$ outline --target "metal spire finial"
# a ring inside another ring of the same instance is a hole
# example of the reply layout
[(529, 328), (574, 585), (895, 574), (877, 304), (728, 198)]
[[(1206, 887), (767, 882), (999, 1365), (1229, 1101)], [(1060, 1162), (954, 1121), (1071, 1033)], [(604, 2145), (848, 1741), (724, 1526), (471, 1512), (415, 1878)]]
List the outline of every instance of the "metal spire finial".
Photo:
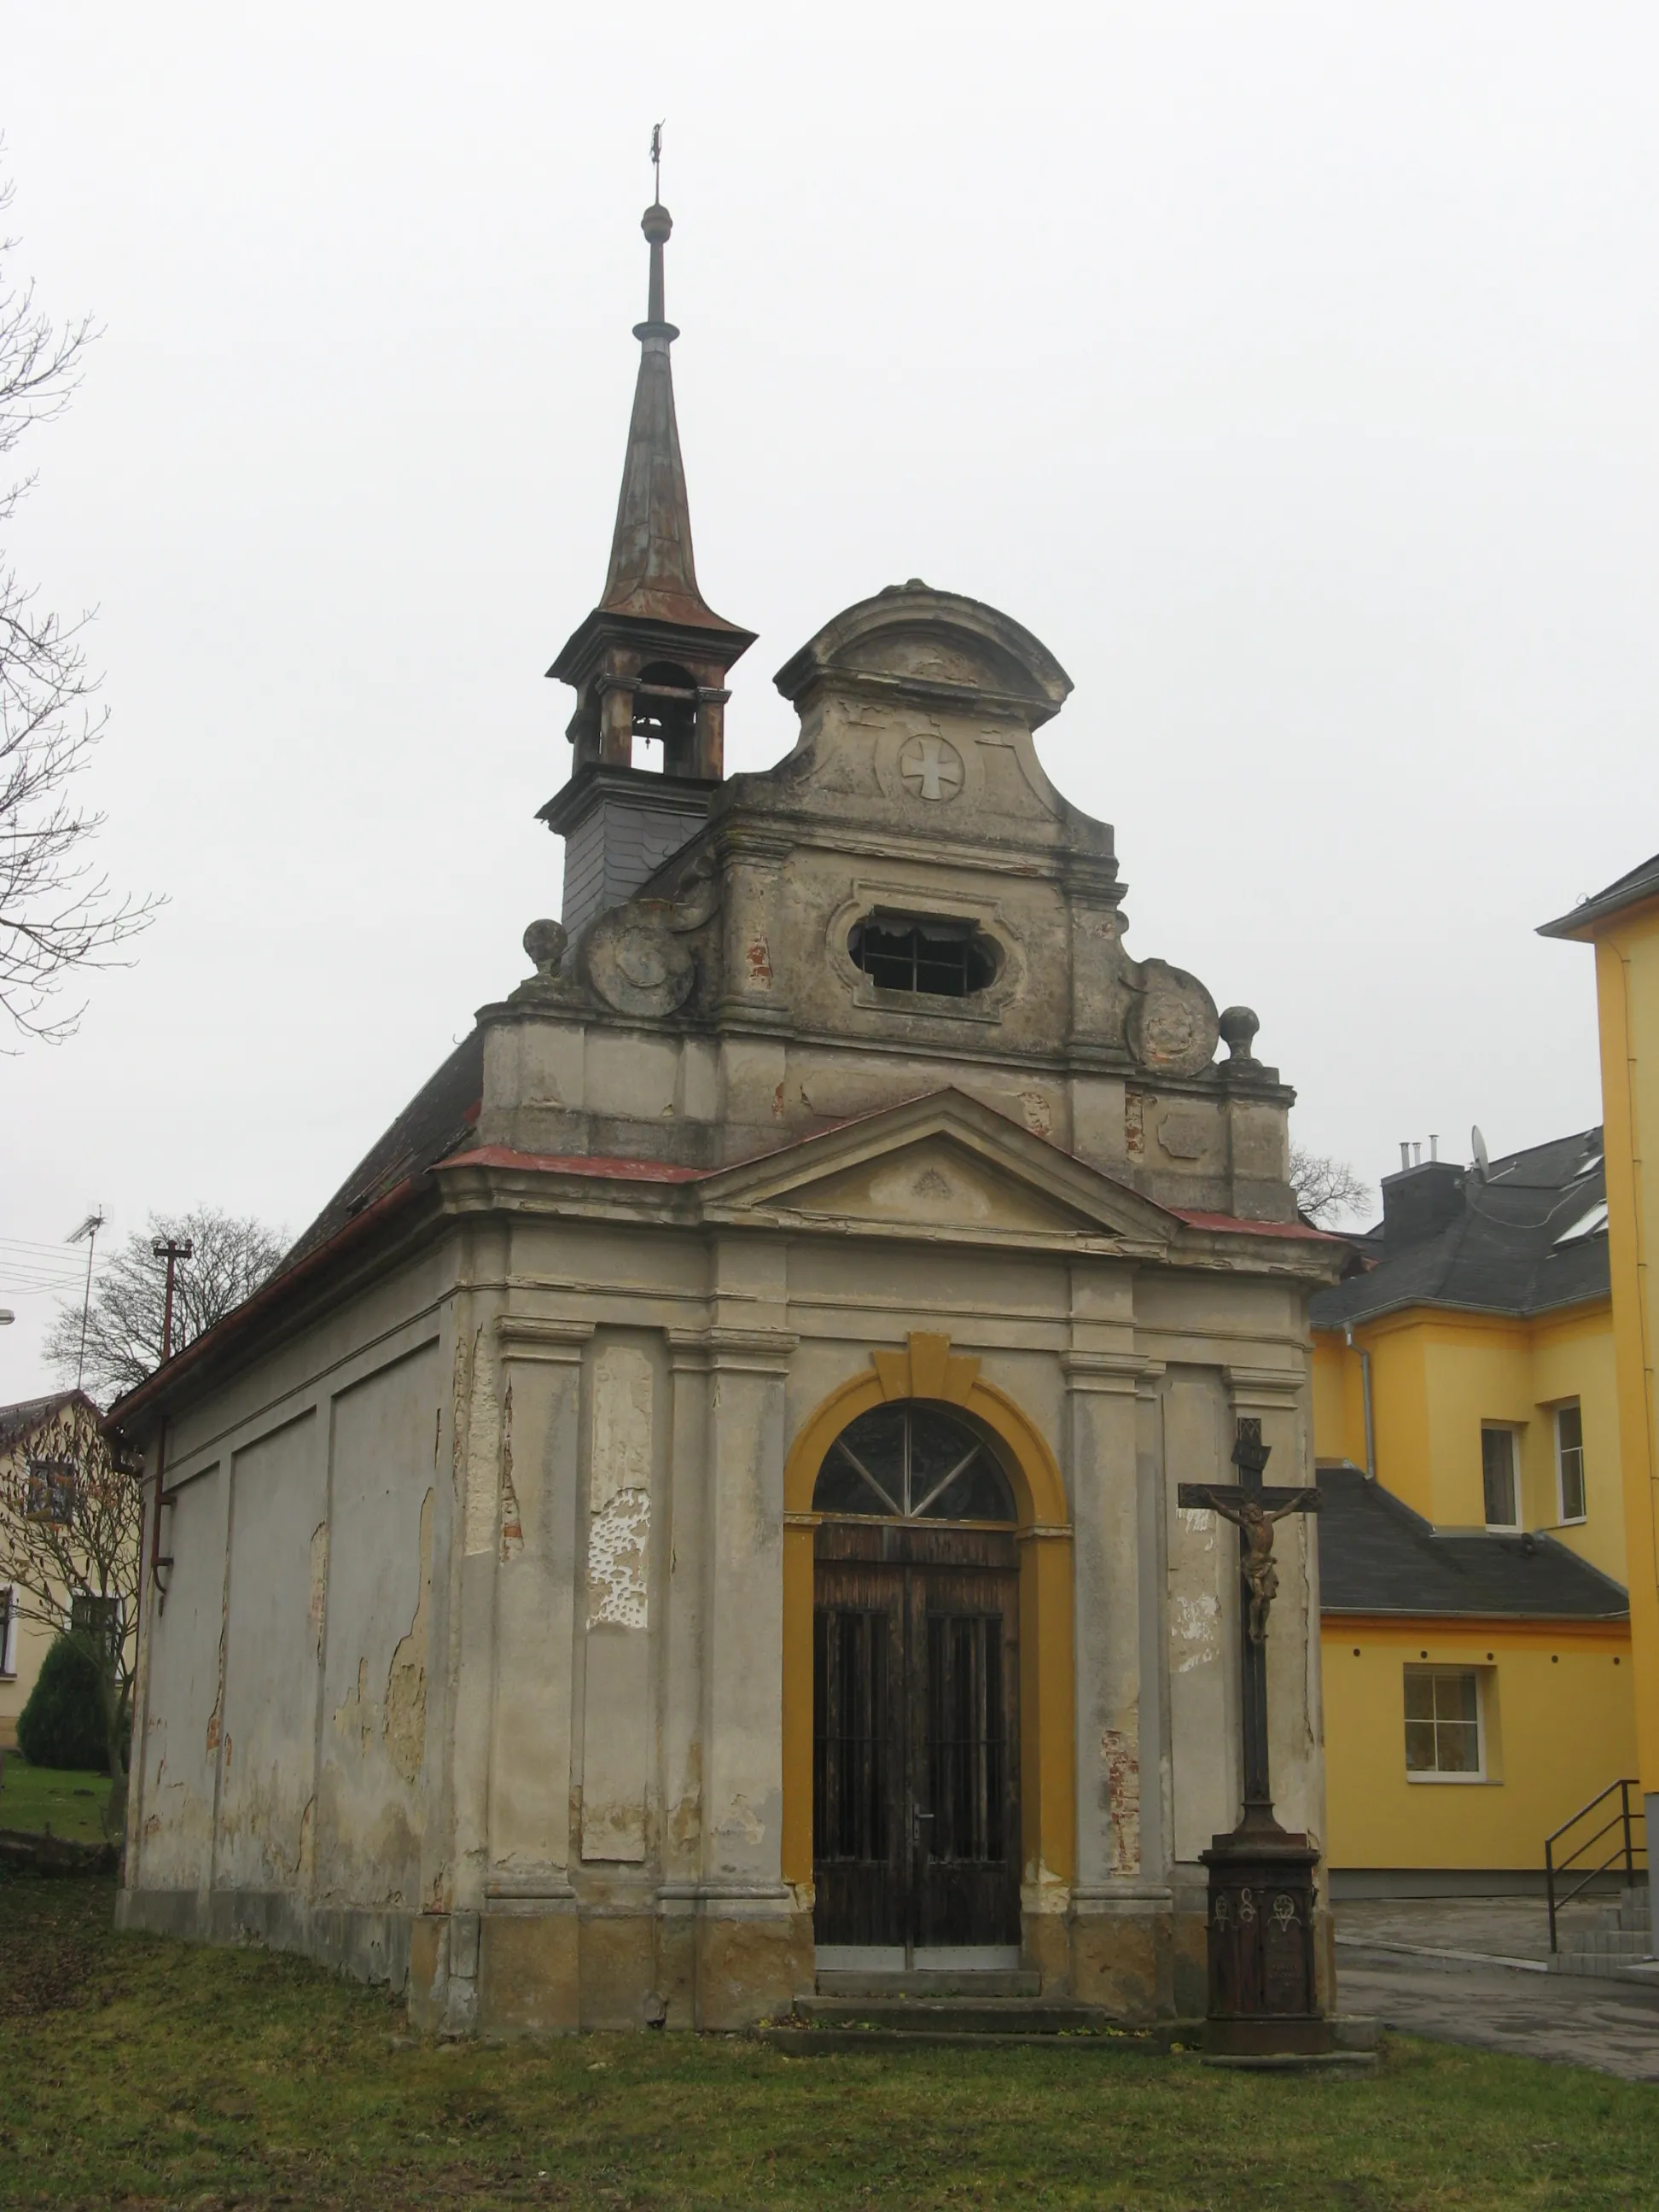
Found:
[(660, 205), (660, 168), (664, 122), (660, 119), (653, 127), (651, 137), (650, 157), (653, 171), (653, 204)]

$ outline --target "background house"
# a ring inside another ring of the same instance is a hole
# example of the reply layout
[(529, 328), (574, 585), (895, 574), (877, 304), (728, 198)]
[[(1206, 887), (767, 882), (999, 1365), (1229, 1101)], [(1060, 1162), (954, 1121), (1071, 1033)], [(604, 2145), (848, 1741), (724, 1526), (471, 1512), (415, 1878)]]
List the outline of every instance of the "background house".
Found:
[(56, 1634), (70, 1626), (72, 1600), (66, 1589), (63, 1594), (61, 1624), (52, 1627), (35, 1616), (12, 1576), (6, 1538), (14, 1516), (66, 1511), (79, 1468), (88, 1452), (104, 1453), (100, 1415), (94, 1403), (80, 1390), (69, 1390), (0, 1407), (0, 1750), (16, 1747), (16, 1722), (33, 1687), (43, 1659)]
[(1322, 1498), (1322, 1612), (1330, 1847), (1336, 1893), (1530, 1884), (1540, 1876), (1545, 1837), (1610, 1784), (1637, 1771), (1603, 1144), (1597, 1127), (1474, 1167), (1419, 1158), (1382, 1182), (1383, 1220), (1356, 1243), (1367, 1267), (1313, 1299), (1315, 1434)]

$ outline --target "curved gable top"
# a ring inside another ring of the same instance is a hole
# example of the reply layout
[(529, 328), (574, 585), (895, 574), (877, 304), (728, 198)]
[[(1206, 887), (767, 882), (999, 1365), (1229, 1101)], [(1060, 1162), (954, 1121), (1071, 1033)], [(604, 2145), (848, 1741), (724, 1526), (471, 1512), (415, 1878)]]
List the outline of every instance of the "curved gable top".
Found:
[(794, 703), (816, 685), (840, 679), (852, 686), (962, 700), (988, 699), (1018, 708), (1033, 729), (1053, 717), (1073, 688), (1072, 680), (1053, 655), (1028, 629), (996, 609), (959, 594), (937, 591), (915, 580), (890, 587), (838, 614), (790, 659), (774, 679), (781, 693)]

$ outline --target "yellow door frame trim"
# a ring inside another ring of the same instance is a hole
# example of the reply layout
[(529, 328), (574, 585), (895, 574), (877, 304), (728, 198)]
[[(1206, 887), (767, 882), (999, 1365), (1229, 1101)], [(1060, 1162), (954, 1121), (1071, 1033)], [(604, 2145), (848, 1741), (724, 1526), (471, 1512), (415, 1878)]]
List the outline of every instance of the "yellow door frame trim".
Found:
[(871, 1348), (868, 1367), (847, 1378), (805, 1420), (790, 1449), (784, 1470), (782, 1869), (785, 1880), (804, 1888), (811, 1884), (814, 1548), (813, 1492), (823, 1461), (836, 1437), (860, 1414), (896, 1400), (919, 1398), (955, 1406), (982, 1422), (1005, 1446), (1020, 1535), (1020, 1690), (1022, 1848), (1027, 1883), (1070, 1882), (1075, 1865), (1074, 1708), (1072, 1527), (1060, 1470), (1047, 1440), (1014, 1400), (981, 1376), (978, 1358), (951, 1352), (948, 1336), (916, 1332), (902, 1352)]

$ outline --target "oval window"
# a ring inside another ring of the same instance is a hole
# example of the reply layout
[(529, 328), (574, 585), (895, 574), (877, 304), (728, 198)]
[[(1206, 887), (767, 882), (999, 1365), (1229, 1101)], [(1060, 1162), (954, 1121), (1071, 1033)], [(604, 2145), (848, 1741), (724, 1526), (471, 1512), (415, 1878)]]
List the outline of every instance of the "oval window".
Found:
[(908, 1520), (940, 1520), (1012, 1522), (1017, 1518), (1009, 1480), (983, 1439), (964, 1423), (928, 1404), (911, 1403), (880, 1407), (857, 1418), (836, 1440), (826, 1455), (814, 1488), (813, 1510), (821, 1513)]
[(848, 936), (849, 957), (878, 988), (927, 995), (964, 997), (986, 990), (994, 979), (998, 963), (996, 947), (969, 921), (876, 914), (858, 921)]

